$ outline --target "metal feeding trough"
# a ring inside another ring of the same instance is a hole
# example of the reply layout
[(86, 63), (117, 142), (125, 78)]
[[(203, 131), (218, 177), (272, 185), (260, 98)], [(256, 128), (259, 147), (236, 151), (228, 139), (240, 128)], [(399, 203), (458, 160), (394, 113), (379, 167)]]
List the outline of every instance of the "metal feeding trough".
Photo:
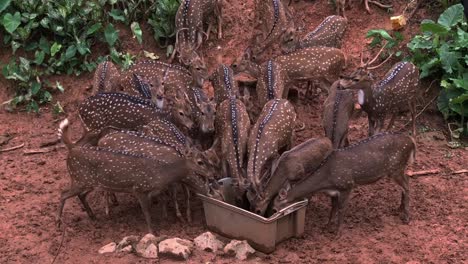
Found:
[[(225, 202), (208, 197), (204, 195), (198, 194), (203, 202), (206, 222), (209, 229), (224, 236), (240, 240), (247, 240), (252, 247), (265, 253), (270, 253), (274, 251), (277, 244), (291, 237), (300, 237), (304, 231), (305, 213), (308, 202), (307, 199), (290, 205), (284, 208), (270, 217), (266, 218)], [(221, 181), (223, 192), (227, 194), (230, 192), (230, 181)]]

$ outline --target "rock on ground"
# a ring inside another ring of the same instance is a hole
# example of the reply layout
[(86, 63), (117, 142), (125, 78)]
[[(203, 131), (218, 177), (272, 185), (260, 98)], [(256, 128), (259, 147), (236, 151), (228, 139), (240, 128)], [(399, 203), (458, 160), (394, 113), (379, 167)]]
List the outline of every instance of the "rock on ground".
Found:
[(167, 239), (159, 243), (159, 253), (162, 254), (167, 254), (169, 255), (187, 260), (191, 253), (194, 246), (192, 242), (188, 240), (184, 239), (176, 238), (170, 238), (172, 239)]
[(241, 241), (237, 240), (232, 240), (230, 243), (225, 246), (224, 251), (225, 253), (233, 255), (235, 254), (235, 257), (240, 260), (246, 260), (251, 254), (255, 253), (255, 250), (250, 246), (246, 240)]
[(99, 254), (114, 253), (116, 250), (116, 243), (114, 242), (112, 242), (100, 248), (98, 251)]
[(158, 238), (151, 234), (147, 234), (139, 241), (135, 248), (136, 253), (140, 256), (147, 258), (154, 259), (158, 257), (157, 247), (158, 239)]
[(211, 251), (212, 252), (216, 252), (224, 247), (224, 243), (217, 239), (217, 238), (213, 233), (209, 232), (205, 232), (194, 239), (194, 242), (197, 247), (201, 250)]

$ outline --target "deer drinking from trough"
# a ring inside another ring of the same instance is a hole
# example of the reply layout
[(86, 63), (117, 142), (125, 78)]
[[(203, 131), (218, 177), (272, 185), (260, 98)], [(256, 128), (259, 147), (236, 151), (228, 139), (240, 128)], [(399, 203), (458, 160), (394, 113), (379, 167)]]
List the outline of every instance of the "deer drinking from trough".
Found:
[(341, 80), (336, 80), (330, 88), (329, 94), (326, 100), (325, 99), (322, 122), (325, 134), (332, 142), (333, 148), (336, 149), (349, 145), (348, 136), (348, 124), (354, 110), (354, 95), (352, 90), (342, 90), (340, 86)]
[[(197, 161), (196, 153), (186, 150), (185, 158), (180, 158), (169, 163), (165, 163), (144, 155), (136, 154), (124, 151), (119, 151), (106, 148), (89, 146), (81, 146), (71, 142), (68, 133), (68, 120), (66, 119), (60, 124), (59, 135), (68, 149), (67, 166), (71, 180), (71, 184), (70, 188), (62, 192), (56, 220), (59, 225), (61, 222), (61, 217), (66, 200), (77, 195), (90, 217), (94, 219), (94, 215), (86, 200), (86, 195), (94, 189), (99, 188), (108, 191), (133, 193), (138, 199), (146, 220), (149, 232), (154, 233), (151, 224), (150, 207), (151, 203), (149, 200), (151, 194), (157, 194), (166, 188), (170, 184), (183, 179), (190, 174), (205, 175), (208, 177), (212, 177), (216, 171), (205, 166), (201, 166)], [(216, 193), (210, 192), (207, 188), (205, 193), (209, 196), (216, 196)]]
[(294, 107), (290, 102), (284, 99), (276, 99), (268, 102), (264, 107), (256, 123), (251, 130), (248, 142), (248, 152), (249, 154), (247, 166), (247, 178), (252, 188), (250, 188), (254, 193), (249, 195), (251, 196), (260, 191), (260, 185), (263, 177), (269, 177), (270, 168), (273, 160), (279, 157), (281, 153), (287, 150), (292, 146), (293, 128), (295, 124), (296, 114)]
[(288, 53), (298, 49), (321, 46), (337, 48), (340, 49), (342, 44), (342, 39), (346, 30), (347, 26), (347, 19), (340, 16), (332, 15), (324, 19), (314, 30), (307, 34), (304, 38), (300, 39), (296, 31), (291, 32), (287, 32), (283, 35), (281, 44), (282, 46), (283, 52)]
[(406, 167), (415, 159), (416, 144), (411, 136), (398, 133), (383, 133), (371, 137), (348, 147), (333, 151), (322, 163), (317, 170), (309, 172), (301, 181), (293, 183), (289, 182), (285, 184), (274, 201), (273, 209), (276, 211), (293, 202), (319, 192), (325, 193), (331, 196), (332, 206), (329, 220), (329, 224), (337, 220), (337, 229), (339, 233), (346, 205), (350, 194), (354, 186), (374, 183), (386, 176), (394, 180), (403, 189), (400, 206), (401, 216), (404, 223), (410, 222), (409, 209), (409, 179), (405, 172)]
[(242, 101), (232, 96), (230, 98), (222, 102), (218, 108), (216, 116), (216, 130), (218, 139), (217, 140), (220, 146), (218, 147), (222, 164), (223, 174), (234, 179), (235, 185), (238, 190), (238, 201), (248, 186), (246, 171), (247, 145), (251, 124), (246, 108)]
[(250, 201), (251, 211), (264, 216), (271, 200), (275, 197), (287, 181), (296, 182), (301, 180), (309, 173), (316, 170), (321, 163), (332, 151), (332, 144), (328, 138), (322, 138), (318, 139), (310, 139), (283, 153), (273, 164), (271, 170), (271, 177), (262, 179), (261, 189), (254, 198)]
[(369, 70), (377, 68), (387, 61), (386, 59), (382, 64), (372, 67), (367, 66), (374, 62), (385, 46), (384, 46), (373, 60), (365, 64), (361, 63), (361, 66), (349, 76), (345, 76), (342, 82), (343, 88), (352, 89), (359, 89), (358, 94), (358, 101), (364, 111), (368, 114), (369, 126), (369, 134), (370, 136), (383, 130), (384, 126), (385, 117), (390, 114), (391, 118), (387, 130), (391, 128), (398, 113), (409, 108), (412, 119), (412, 135), (416, 135), (416, 124), (415, 101), (420, 92), (419, 89), (419, 71), (415, 65), (409, 62), (401, 62), (397, 63), (389, 70), (381, 81), (376, 82)]

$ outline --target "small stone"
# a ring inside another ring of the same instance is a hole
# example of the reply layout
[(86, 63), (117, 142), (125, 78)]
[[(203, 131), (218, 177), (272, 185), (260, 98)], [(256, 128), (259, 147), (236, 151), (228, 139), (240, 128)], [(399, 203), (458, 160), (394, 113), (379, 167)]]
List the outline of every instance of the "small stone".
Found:
[(255, 250), (250, 246), (246, 240), (241, 241), (237, 240), (232, 240), (230, 243), (225, 246), (224, 251), (225, 253), (233, 255), (235, 254), (236, 258), (240, 260), (246, 260), (251, 254), (255, 253)]
[(114, 253), (116, 250), (116, 243), (114, 242), (112, 242), (100, 248), (98, 252), (99, 254)]
[(193, 240), (195, 244), (200, 250), (204, 250), (212, 252), (216, 252), (224, 247), (224, 243), (219, 240), (218, 240), (216, 236), (210, 232), (205, 232)]
[(150, 259), (157, 259), (158, 257), (158, 250), (156, 245), (152, 244), (151, 244), (140, 254), (138, 254), (142, 257)]
[(138, 236), (130, 235), (132, 236), (127, 236), (122, 239), (117, 245), (117, 249), (116, 247), (117, 252), (122, 251), (123, 251), (123, 249), (130, 245), (136, 247), (136, 245), (138, 242), (140, 238)]
[(162, 254), (167, 254), (169, 255), (187, 260), (191, 253), (194, 246), (192, 242), (188, 240), (177, 238), (170, 238), (172, 239), (167, 239), (159, 243), (159, 253)]
[[(156, 251), (156, 255), (153, 253), (155, 247), (157, 251), (157, 243), (158, 243), (157, 239), (154, 235), (150, 234), (147, 234), (141, 239), (135, 247), (135, 250), (138, 255), (147, 258), (157, 258), (157, 253)], [(129, 241), (130, 240), (135, 239), (130, 237)]]
[(132, 245), (129, 245), (119, 250), (118, 252), (129, 253), (130, 253), (134, 250), (133, 249)]

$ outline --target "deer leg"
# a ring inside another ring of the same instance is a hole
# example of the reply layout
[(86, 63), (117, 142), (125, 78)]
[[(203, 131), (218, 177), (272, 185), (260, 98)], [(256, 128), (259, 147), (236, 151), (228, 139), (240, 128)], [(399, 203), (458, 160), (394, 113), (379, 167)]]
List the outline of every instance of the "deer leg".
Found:
[(91, 220), (96, 220), (96, 218), (86, 199), (87, 194), (88, 196), (89, 191), (86, 192), (82, 193), (81, 192), (78, 196), (78, 197), (84, 208), (84, 209)]
[(389, 131), (393, 126), (395, 119), (397, 115), (395, 112), (393, 115), (392, 113), (392, 115), (386, 130)]
[[(212, 24), (210, 21), (208, 24), (208, 28), (206, 34), (206, 38), (207, 36), (206, 40), (209, 40), (209, 38), (212, 28)], [(198, 41), (200, 44), (197, 44), (200, 46), (201, 45), (200, 37), (202, 35), (199, 35), (199, 39)], [(202, 40), (202, 37), (201, 38)]]
[(192, 221), (191, 209), (190, 202), (191, 195), (190, 191), (188, 187), (184, 185), (184, 187), (186, 198), (186, 209), (187, 219), (188, 223), (191, 223)]
[(139, 202), (145, 218), (147, 224), (148, 232), (152, 234), (154, 234), (152, 227), (151, 215), (150, 212), (151, 204), (149, 200), (149, 197), (147, 192), (143, 193), (138, 193), (136, 192), (134, 193), (137, 198)]
[(178, 48), (177, 47), (178, 43), (177, 42), (174, 44), (174, 48), (172, 53), (168, 61), (168, 63), (171, 63), (169, 64), (173, 63), (173, 62), (175, 58), (176, 53), (178, 52)]
[(331, 196), (331, 203), (332, 207), (330, 212), (329, 219), (327, 225), (329, 228), (330, 229), (333, 223), (333, 220), (336, 220), (336, 215), (337, 211), (338, 203), (339, 196)]
[(176, 186), (173, 186), (172, 189), (172, 196), (174, 203), (176, 214), (177, 218), (181, 221), (184, 222), (184, 219), (180, 210), (179, 205), (177, 199), (177, 190)]
[(220, 0), (218, 4), (217, 3), (216, 13), (218, 14), (216, 14), (218, 22), (218, 39), (222, 39), (223, 34), (222, 33), (222, 23), (223, 25), (222, 16), (222, 0)]
[(414, 102), (409, 102), (409, 107), (411, 115), (412, 121), (412, 136), (415, 137), (416, 135), (416, 113), (415, 106)]
[(337, 236), (339, 237), (341, 234), (341, 228), (344, 216), (345, 210), (345, 208), (349, 199), (349, 197), (351, 190), (343, 190), (345, 191), (341, 191), (338, 199), (337, 218)]
[(375, 120), (369, 116), (368, 119), (368, 132), (369, 136), (372, 136), (374, 133)]
[(400, 185), (402, 189), (402, 193), (401, 202), (399, 209), (402, 214), (401, 218), (403, 223), (407, 224), (410, 222), (409, 209), (409, 181), (408, 176), (403, 172), (405, 171), (401, 171), (392, 177), (398, 185)]
[(63, 210), (65, 203), (65, 201), (72, 197), (80, 195), (82, 192), (83, 194), (84, 189), (79, 187), (74, 186), (68, 190), (63, 191), (61, 194), (60, 201), (56, 217), (56, 223), (57, 227), (60, 227)]

